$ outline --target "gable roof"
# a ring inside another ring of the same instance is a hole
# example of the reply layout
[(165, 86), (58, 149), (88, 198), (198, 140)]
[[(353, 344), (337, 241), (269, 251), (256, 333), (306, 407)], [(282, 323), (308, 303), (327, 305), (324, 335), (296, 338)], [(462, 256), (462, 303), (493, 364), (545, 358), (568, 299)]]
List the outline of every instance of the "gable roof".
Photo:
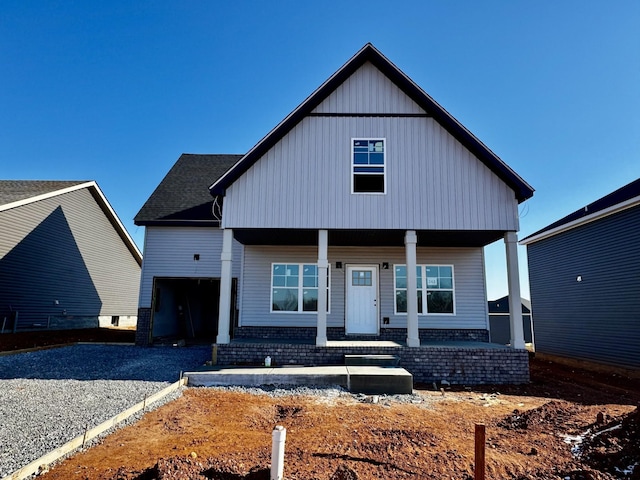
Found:
[(533, 196), (533, 188), (528, 184), (476, 137), (371, 44), (369, 42), (259, 142), (230, 169), (209, 187), (212, 195), (224, 195), (227, 188), (311, 112), (359, 68), (368, 61), (377, 68), (454, 137), (490, 169), (513, 190), (519, 203)]
[(87, 188), (138, 264), (142, 265), (142, 254), (95, 181), (49, 181), (27, 180), (0, 180), (0, 212), (16, 208), (81, 189)]
[(147, 226), (158, 225), (219, 225), (212, 213), (213, 204), (216, 199), (209, 194), (208, 186), (212, 180), (216, 180), (240, 159), (243, 155), (182, 154), (151, 195), (134, 218), (134, 224)]
[[(509, 296), (505, 296), (498, 299), (488, 302), (488, 309), (490, 314), (506, 314), (510, 313), (509, 300)], [(522, 308), (521, 312), (524, 314), (531, 314), (531, 304), (530, 300), (521, 297), (521, 302)]]
[(640, 205), (640, 178), (607, 195), (547, 226), (521, 240), (520, 244), (525, 245), (550, 237), (571, 229), (630, 208)]

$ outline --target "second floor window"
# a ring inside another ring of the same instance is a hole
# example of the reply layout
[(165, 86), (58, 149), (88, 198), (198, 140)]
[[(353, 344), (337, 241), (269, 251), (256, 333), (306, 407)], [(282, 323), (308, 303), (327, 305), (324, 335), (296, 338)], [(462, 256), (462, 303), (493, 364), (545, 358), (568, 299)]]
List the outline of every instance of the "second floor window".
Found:
[(386, 193), (385, 170), (385, 139), (352, 139), (352, 193), (373, 193), (382, 194)]

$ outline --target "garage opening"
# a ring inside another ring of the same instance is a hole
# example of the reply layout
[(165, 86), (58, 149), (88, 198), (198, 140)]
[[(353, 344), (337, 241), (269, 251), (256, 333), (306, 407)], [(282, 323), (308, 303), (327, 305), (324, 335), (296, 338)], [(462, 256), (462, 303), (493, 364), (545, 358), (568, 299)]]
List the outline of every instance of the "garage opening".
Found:
[[(218, 333), (218, 321), (220, 282), (220, 278), (154, 278), (154, 287), (152, 317), (152, 342), (156, 344), (183, 341), (187, 343), (213, 343)], [(236, 303), (236, 288), (237, 282), (235, 277), (232, 281), (232, 306), (230, 326), (232, 330), (237, 316), (235, 307)]]

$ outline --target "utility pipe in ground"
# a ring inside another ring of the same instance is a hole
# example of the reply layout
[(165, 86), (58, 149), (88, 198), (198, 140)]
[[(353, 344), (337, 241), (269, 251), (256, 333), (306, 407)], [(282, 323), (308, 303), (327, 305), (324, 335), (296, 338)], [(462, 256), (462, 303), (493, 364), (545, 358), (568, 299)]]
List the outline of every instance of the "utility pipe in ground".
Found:
[(284, 455), (286, 435), (286, 429), (282, 426), (276, 426), (272, 433), (272, 456), (271, 463), (270, 480), (283, 480), (284, 459)]

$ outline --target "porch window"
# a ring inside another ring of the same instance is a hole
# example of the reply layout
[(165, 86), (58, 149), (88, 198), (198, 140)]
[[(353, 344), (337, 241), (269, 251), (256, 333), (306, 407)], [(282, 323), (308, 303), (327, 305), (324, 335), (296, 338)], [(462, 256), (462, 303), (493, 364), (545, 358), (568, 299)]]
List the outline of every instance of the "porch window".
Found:
[[(416, 297), (418, 314), (422, 315), (429, 314), (441, 314), (450, 315), (454, 314), (454, 277), (452, 265), (417, 265), (416, 269), (417, 285)], [(394, 272), (395, 298), (395, 314), (407, 313), (407, 272), (406, 265), (395, 265)]]
[(386, 193), (385, 178), (385, 139), (352, 139), (352, 193)]
[[(306, 313), (317, 312), (318, 292), (318, 268), (316, 264), (272, 264), (271, 312), (302, 312)], [(327, 272), (327, 313), (329, 313), (330, 283), (330, 268)]]

